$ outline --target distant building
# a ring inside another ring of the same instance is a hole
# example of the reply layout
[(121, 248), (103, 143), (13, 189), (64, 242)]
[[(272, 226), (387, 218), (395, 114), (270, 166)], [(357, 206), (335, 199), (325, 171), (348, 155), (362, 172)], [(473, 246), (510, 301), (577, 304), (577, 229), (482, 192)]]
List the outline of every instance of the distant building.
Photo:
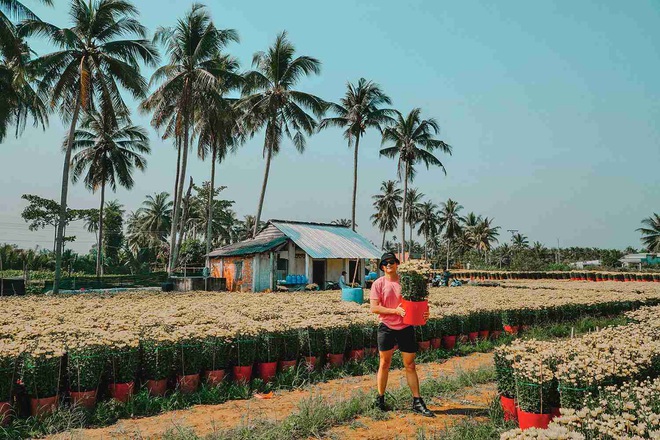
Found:
[(347, 281), (355, 280), (363, 286), (367, 260), (378, 259), (381, 252), (366, 238), (355, 232), (349, 227), (332, 224), (278, 220), (269, 220), (266, 226), (255, 238), (224, 246), (209, 253), (211, 268), (211, 278), (225, 278), (228, 291), (248, 291), (257, 292), (276, 288), (278, 281), (286, 280), (287, 275), (303, 276), (307, 283), (314, 283), (324, 290), (327, 281), (338, 281), (342, 271), (347, 271)]
[(585, 261), (569, 263), (569, 266), (575, 268), (580, 269), (584, 269), (585, 267), (594, 266), (600, 266), (601, 264), (601, 260), (593, 260), (589, 261)]
[(655, 253), (638, 253), (634, 254), (628, 254), (618, 260), (623, 264), (624, 267), (628, 267), (633, 264), (637, 264), (640, 268), (642, 264), (654, 265), (660, 264), (660, 257)]

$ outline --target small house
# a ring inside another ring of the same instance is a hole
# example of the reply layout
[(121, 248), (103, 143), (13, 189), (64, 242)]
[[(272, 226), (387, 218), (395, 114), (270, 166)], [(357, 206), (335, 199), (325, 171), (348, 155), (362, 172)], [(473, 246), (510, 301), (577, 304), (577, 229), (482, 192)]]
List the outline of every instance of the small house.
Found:
[(275, 289), (279, 282), (289, 280), (288, 285), (314, 283), (323, 291), (328, 281), (338, 282), (342, 271), (348, 272), (347, 280), (363, 284), (365, 279), (365, 268), (369, 269), (368, 264), (370, 260), (379, 258), (381, 253), (370, 241), (348, 227), (333, 224), (278, 220), (269, 220), (264, 228), (254, 238), (228, 245), (214, 250), (208, 255), (211, 268), (211, 278), (225, 278), (227, 291), (249, 291), (256, 292)]

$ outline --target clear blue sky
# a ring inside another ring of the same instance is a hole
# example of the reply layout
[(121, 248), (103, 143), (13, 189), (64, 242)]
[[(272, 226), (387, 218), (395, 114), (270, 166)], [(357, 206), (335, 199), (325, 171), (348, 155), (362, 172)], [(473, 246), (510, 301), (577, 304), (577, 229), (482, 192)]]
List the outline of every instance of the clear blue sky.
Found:
[[(639, 246), (640, 220), (660, 210), (660, 3), (656, 1), (459, 2), (431, 1), (402, 2), (337, 0), (332, 2), (300, 1), (211, 1), (208, 7), (218, 27), (238, 29), (242, 41), (227, 48), (249, 69), (252, 54), (269, 46), (279, 31), (287, 30), (299, 53), (315, 56), (324, 63), (321, 76), (302, 81), (300, 88), (332, 101), (343, 95), (345, 83), (363, 76), (379, 83), (403, 113), (420, 106), (425, 116), (438, 119), (442, 138), (454, 147), (452, 157), (440, 157), (447, 169), (446, 178), (439, 169), (421, 171), (413, 184), (437, 204), (451, 197), (471, 211), (491, 217), (502, 227), (501, 241), (508, 240), (511, 227), (549, 246), (585, 246), (614, 247)], [(273, 162), (263, 217), (321, 221), (350, 217), (352, 154), (337, 129), (311, 137), (306, 153), (300, 156), (288, 142)], [(19, 196), (28, 192), (58, 200), (63, 156), (59, 146), (66, 130), (55, 116), (46, 132), (29, 127), (20, 139), (8, 138), (0, 147), (0, 242), (14, 242), (22, 246), (51, 246), (53, 231), (29, 232), (19, 215), (25, 205)], [(258, 135), (218, 168), (216, 183), (229, 187), (221, 196), (235, 200), (238, 215), (255, 214), (264, 166), (261, 156), (262, 134)], [(380, 137), (372, 131), (360, 146), (357, 224), (360, 232), (379, 244), (381, 235), (370, 224), (372, 198), (383, 180), (395, 178), (395, 162), (378, 156)], [(119, 199), (129, 211), (137, 208), (146, 194), (172, 190), (176, 158), (174, 148), (150, 129), (153, 151), (146, 174), (136, 173), (136, 187), (130, 192), (121, 190), (106, 197)], [(193, 3), (179, 0), (141, 0), (137, 3), (145, 25), (152, 31), (159, 25), (172, 25)], [(66, 0), (54, 0), (55, 8), (34, 7), (44, 19), (62, 26), (68, 23)], [(73, 207), (97, 207), (98, 197), (77, 184), (70, 189), (69, 204)], [(208, 180), (210, 165), (193, 158), (188, 169), (196, 181)], [(75, 249), (85, 252), (95, 241), (91, 235), (80, 234)], [(53, 49), (42, 43), (33, 45), (39, 53)], [(135, 115), (135, 121), (148, 126), (148, 119)], [(70, 233), (80, 232), (80, 225), (69, 228)]]

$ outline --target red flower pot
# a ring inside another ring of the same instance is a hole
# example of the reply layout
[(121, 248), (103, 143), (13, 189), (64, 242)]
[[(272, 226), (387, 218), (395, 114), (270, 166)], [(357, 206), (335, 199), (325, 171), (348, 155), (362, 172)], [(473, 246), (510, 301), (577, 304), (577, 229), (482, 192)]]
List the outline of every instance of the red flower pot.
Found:
[(556, 418), (561, 416), (560, 409), (559, 407), (551, 407), (551, 412), (552, 418)]
[(418, 344), (419, 350), (423, 352), (428, 351), (430, 348), (430, 341), (419, 341)]
[(265, 382), (269, 382), (273, 380), (276, 374), (277, 370), (277, 361), (272, 362), (262, 362), (257, 364), (257, 370), (259, 378)]
[(456, 342), (457, 337), (454, 335), (450, 336), (443, 336), (442, 339), (442, 346), (444, 349), (451, 350), (455, 348)]
[(468, 338), (471, 343), (475, 343), (479, 335), (479, 332), (469, 332), (468, 334)]
[(501, 330), (497, 330), (495, 331), (491, 331), (490, 335), (491, 339), (496, 340), (500, 338), (502, 333), (502, 331)]
[(297, 363), (297, 360), (282, 360), (280, 361), (279, 362), (279, 370), (283, 372), (296, 367)]
[(402, 306), (406, 312), (403, 318), (403, 322), (404, 324), (420, 326), (426, 324), (426, 321), (423, 316), (428, 310), (428, 301), (412, 301), (402, 300)]
[(468, 335), (466, 334), (460, 334), (462, 335), (458, 335), (457, 340), (458, 343), (462, 344), (466, 344), (468, 341)]
[(357, 349), (355, 350), (350, 350), (349, 356), (349, 360), (358, 362), (363, 360), (365, 356), (365, 350), (363, 349)]
[(441, 338), (432, 338), (430, 341), (432, 350), (433, 349), (440, 349), (441, 347)]
[(517, 415), (520, 429), (523, 430), (530, 428), (548, 429), (547, 428), (552, 418), (552, 414), (539, 414), (526, 412), (518, 408), (517, 411)]
[(510, 334), (517, 334), (519, 330), (519, 326), (516, 326), (504, 325), (504, 331), (505, 331)]
[(109, 384), (108, 389), (109, 395), (114, 399), (120, 402), (126, 403), (132, 395), (134, 387), (134, 382), (129, 382), (127, 383), (123, 383)]
[(36, 417), (40, 417), (48, 415), (53, 413), (57, 409), (58, 405), (58, 396), (52, 396), (54, 397), (38, 398), (31, 398), (30, 401), (31, 414)]
[(148, 391), (151, 396), (164, 396), (167, 390), (167, 379), (162, 379), (158, 380), (147, 380), (146, 385)]
[(317, 365), (317, 357), (315, 356), (304, 356), (306, 368), (310, 371), (311, 371), (315, 369)]
[(328, 360), (330, 365), (334, 367), (337, 367), (343, 365), (344, 358), (344, 354), (342, 353), (340, 354), (328, 354)]
[(234, 382), (240, 382), (249, 383), (251, 379), (252, 375), (252, 365), (247, 366), (233, 366), (233, 372)]
[(479, 331), (478, 334), (479, 339), (483, 340), (487, 340), (489, 336), (489, 330), (481, 330), (483, 331)]
[(74, 391), (70, 391), (71, 400), (73, 405), (81, 406), (87, 409), (93, 409), (96, 404), (97, 390), (92, 390), (90, 391), (84, 391), (78, 392)]
[(209, 370), (204, 372), (203, 375), (204, 379), (209, 386), (216, 386), (220, 384), (224, 379), (226, 373), (224, 369), (220, 369), (218, 370)]
[(190, 394), (196, 391), (199, 385), (200, 377), (200, 373), (187, 375), (177, 376), (176, 385), (179, 391), (183, 394)]
[(0, 427), (8, 425), (10, 420), (11, 410), (12, 408), (10, 403), (8, 402), (0, 402)]
[(515, 399), (506, 397), (504, 396), (500, 396), (500, 401), (504, 414), (504, 421), (517, 420), (517, 408)]

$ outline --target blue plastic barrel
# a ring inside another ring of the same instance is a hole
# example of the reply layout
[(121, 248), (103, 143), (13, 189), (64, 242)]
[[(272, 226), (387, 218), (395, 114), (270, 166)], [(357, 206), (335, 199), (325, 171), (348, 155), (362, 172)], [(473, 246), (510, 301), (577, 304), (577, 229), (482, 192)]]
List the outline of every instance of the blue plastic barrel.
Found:
[(302, 275), (302, 283), (307, 284), (308, 284), (308, 277), (307, 279), (306, 275)]
[(350, 301), (355, 302), (362, 305), (364, 298), (364, 293), (362, 288), (342, 288), (342, 301)]
[(286, 282), (287, 284), (291, 284), (292, 282), (292, 275), (287, 275), (286, 278)]

